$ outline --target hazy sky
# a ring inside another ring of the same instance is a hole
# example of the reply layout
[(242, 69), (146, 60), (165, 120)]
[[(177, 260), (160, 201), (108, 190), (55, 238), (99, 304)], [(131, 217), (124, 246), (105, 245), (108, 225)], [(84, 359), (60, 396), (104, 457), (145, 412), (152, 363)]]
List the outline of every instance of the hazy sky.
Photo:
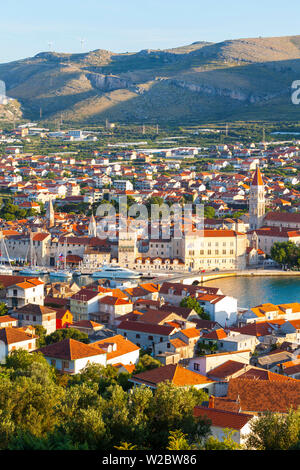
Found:
[[(16, 0), (12, 1), (1, 0), (0, 32), (1, 43), (0, 54), (0, 62), (5, 62), (34, 55), (41, 51), (54, 50), (60, 52), (76, 52), (93, 50), (98, 48), (107, 49), (117, 52), (136, 51), (143, 49), (162, 49), (190, 43), (201, 40), (217, 42), (227, 39), (246, 37), (293, 35), (300, 34), (299, 22), (300, 14), (300, 0), (226, 0), (205, 1), (201, 0), (80, 0)], [(80, 42), (81, 38), (85, 40), (83, 47)]]

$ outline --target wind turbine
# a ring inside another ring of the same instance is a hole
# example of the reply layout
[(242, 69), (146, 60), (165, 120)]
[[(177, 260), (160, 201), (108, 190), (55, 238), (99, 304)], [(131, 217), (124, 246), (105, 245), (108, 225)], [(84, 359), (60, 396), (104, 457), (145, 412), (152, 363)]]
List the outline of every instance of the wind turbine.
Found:
[(53, 46), (53, 42), (49, 41), (48, 44), (49, 50), (51, 53)]

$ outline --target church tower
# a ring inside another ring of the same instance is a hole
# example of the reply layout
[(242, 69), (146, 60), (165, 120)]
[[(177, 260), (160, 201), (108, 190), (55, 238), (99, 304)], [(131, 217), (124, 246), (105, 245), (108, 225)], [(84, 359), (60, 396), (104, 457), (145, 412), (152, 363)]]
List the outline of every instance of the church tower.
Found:
[(261, 173), (259, 167), (257, 167), (255, 173), (250, 189), (249, 212), (250, 231), (251, 230), (259, 229), (263, 224), (265, 213), (265, 193), (264, 184)]
[(52, 200), (49, 200), (48, 205), (46, 212), (46, 214), (47, 224), (48, 228), (52, 228), (55, 224), (55, 215)]

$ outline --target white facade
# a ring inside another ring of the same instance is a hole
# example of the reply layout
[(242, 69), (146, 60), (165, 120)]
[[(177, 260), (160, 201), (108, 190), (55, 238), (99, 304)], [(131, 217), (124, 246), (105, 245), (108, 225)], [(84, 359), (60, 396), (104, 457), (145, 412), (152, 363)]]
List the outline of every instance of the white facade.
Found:
[(88, 365), (92, 363), (101, 365), (106, 366), (106, 354), (101, 354), (93, 356), (68, 361), (56, 358), (45, 357), (48, 363), (54, 367), (59, 371), (63, 373), (74, 374), (78, 373)]
[(6, 358), (9, 354), (11, 352), (15, 350), (21, 349), (30, 352), (36, 349), (36, 338), (30, 338), (27, 340), (10, 344), (8, 345), (4, 343), (5, 342), (0, 340), (0, 363), (3, 364), (6, 362)]
[(239, 361), (245, 364), (249, 364), (250, 360), (250, 356), (251, 350), (243, 351), (228, 353), (222, 353), (203, 356), (192, 358), (189, 362), (188, 368), (193, 371), (203, 375), (206, 375), (210, 371), (216, 367), (221, 365), (229, 360)]
[(19, 308), (24, 306), (28, 304), (44, 305), (44, 283), (40, 283), (42, 284), (30, 287), (25, 288), (18, 285), (11, 286), (7, 288), (7, 300), (9, 308)]

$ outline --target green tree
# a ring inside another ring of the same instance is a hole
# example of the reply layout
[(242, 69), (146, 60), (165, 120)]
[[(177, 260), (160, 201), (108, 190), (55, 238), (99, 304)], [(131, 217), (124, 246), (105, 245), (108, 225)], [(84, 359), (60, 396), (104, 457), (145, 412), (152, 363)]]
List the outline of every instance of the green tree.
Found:
[(200, 318), (207, 320), (210, 320), (210, 318), (209, 314), (205, 312), (203, 308), (199, 305), (198, 301), (193, 297), (186, 297), (180, 302), (180, 306), (183, 307), (193, 309), (198, 314)]
[(287, 266), (291, 267), (300, 266), (299, 262), (300, 256), (300, 247), (292, 242), (276, 242), (271, 249), (271, 258), (282, 266)]
[(37, 341), (37, 343), (38, 347), (42, 347), (46, 345), (46, 343), (45, 338), (47, 334), (47, 330), (41, 325), (36, 325), (35, 328), (35, 334), (39, 337)]
[(56, 343), (68, 338), (72, 339), (88, 344), (89, 342), (89, 338), (87, 334), (73, 328), (66, 328), (64, 329), (60, 329), (55, 331), (49, 335), (45, 336), (45, 341), (46, 345)]
[(179, 430), (174, 430), (176, 431), (170, 431), (170, 434), (168, 440), (168, 445), (166, 449), (169, 450), (192, 450), (193, 446), (190, 445), (188, 441), (188, 435)]
[(1, 302), (0, 305), (0, 316), (4, 316), (7, 315), (8, 311), (8, 309), (5, 303)]
[(241, 450), (242, 447), (237, 443), (235, 442), (233, 438), (236, 431), (229, 429), (224, 429), (224, 436), (222, 441), (221, 441), (211, 435), (206, 441), (204, 446), (205, 450)]
[(200, 420), (194, 418), (193, 411), (195, 406), (200, 404), (209, 398), (205, 392), (192, 389), (187, 389), (175, 386), (167, 382), (163, 382), (158, 385), (152, 401), (149, 412), (149, 421), (151, 433), (148, 439), (154, 449), (165, 449), (168, 444), (168, 440), (170, 431), (178, 430), (183, 432), (184, 434), (188, 434), (191, 440), (195, 440), (201, 428), (201, 434), (204, 435), (209, 430), (199, 425)]
[(251, 422), (250, 427), (250, 433), (247, 439), (246, 444), (247, 448), (258, 450), (287, 450), (297, 445), (300, 439), (300, 410), (291, 410), (286, 414), (282, 414), (267, 412), (262, 416)]
[(204, 217), (209, 219), (213, 219), (215, 216), (215, 209), (213, 207), (209, 206), (205, 206), (204, 209)]
[(159, 360), (155, 359), (149, 355), (147, 354), (146, 354), (141, 357), (140, 358), (138, 364), (136, 365), (134, 373), (136, 374), (162, 366), (162, 364)]

